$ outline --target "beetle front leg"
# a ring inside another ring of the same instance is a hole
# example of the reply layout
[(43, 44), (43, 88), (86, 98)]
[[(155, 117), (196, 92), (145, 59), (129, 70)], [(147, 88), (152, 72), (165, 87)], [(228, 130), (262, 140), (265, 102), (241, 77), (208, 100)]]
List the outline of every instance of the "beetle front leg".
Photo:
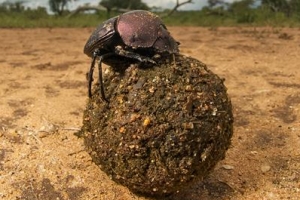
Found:
[(98, 54), (94, 53), (90, 68), (88, 75), (88, 95), (90, 99), (92, 97), (92, 93), (91, 89), (93, 80), (93, 74), (95, 65), (96, 57), (97, 59), (97, 55)]
[(98, 74), (99, 72), (98, 82), (100, 86), (100, 94), (103, 100), (108, 103), (110, 102), (106, 99), (104, 89), (103, 83), (102, 70), (102, 60), (106, 58), (107, 57), (114, 55), (114, 53), (109, 53), (101, 55), (98, 55), (101, 53), (97, 50), (96, 49), (93, 53), (93, 56), (91, 65), (90, 69), (88, 73), (88, 94), (90, 99), (92, 96), (92, 90), (93, 74), (95, 66), (96, 59), (99, 58), (98, 67)]
[(103, 56), (100, 56), (99, 58), (98, 65), (99, 81), (100, 88), (100, 92), (102, 99), (108, 103), (110, 102), (106, 99), (104, 89), (103, 83), (102, 70), (102, 62)]

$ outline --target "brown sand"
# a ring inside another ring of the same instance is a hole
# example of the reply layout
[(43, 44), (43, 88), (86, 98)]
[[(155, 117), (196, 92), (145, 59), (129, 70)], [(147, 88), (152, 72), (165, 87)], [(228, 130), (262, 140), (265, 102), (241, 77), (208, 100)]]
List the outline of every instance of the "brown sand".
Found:
[[(85, 152), (82, 140), (73, 135), (82, 126), (82, 116), (87, 98), (86, 74), (91, 60), (83, 54), (83, 47), (93, 28), (85, 29), (0, 29), (0, 36), (0, 96), (0, 199), (69, 199), (142, 200), (146, 198), (136, 196), (123, 187), (114, 183), (92, 162), (90, 156)], [(264, 28), (218, 28), (170, 27), (171, 34), (181, 43), (181, 53), (197, 58), (207, 64), (212, 71), (226, 79), (225, 83), (233, 103), (235, 117), (233, 143), (224, 161), (220, 162), (207, 179), (186, 190), (174, 195), (170, 199), (204, 200), (225, 199), (300, 199), (300, 123), (298, 117), (300, 113), (300, 29)]]

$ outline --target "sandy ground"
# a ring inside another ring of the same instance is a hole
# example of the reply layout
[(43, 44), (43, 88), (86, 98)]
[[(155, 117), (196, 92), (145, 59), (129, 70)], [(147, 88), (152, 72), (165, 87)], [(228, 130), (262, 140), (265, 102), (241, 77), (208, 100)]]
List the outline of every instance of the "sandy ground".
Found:
[[(87, 100), (86, 74), (91, 61), (83, 52), (83, 47), (93, 28), (85, 29), (0, 29), (0, 97), (0, 199), (26, 199), (30, 200), (41, 199), (88, 199), (129, 200), (138, 199), (142, 200), (147, 198), (136, 196), (126, 189), (110, 180), (91, 160), (90, 156), (85, 152), (82, 140), (73, 135), (81, 127), (83, 111)], [(219, 163), (206, 180), (170, 197), (175, 200), (254, 199), (300, 199), (300, 121), (298, 117), (300, 113), (300, 29), (264, 28), (216, 28), (170, 27), (171, 34), (181, 43), (181, 53), (197, 58), (207, 64), (213, 72), (226, 79), (225, 83), (233, 104), (235, 120), (232, 146), (228, 151), (226, 159)]]

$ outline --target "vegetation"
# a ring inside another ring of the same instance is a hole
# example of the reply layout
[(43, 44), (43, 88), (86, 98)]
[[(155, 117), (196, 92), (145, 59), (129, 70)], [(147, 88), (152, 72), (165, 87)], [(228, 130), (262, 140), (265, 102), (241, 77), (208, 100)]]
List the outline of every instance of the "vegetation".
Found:
[(58, 15), (62, 15), (64, 12), (66, 6), (69, 0), (49, 0), (49, 6), (52, 12)]
[[(194, 11), (174, 11), (169, 17), (170, 10), (164, 10), (156, 8), (150, 8), (140, 0), (130, 0), (126, 1), (120, 0), (103, 0), (98, 4), (105, 9), (94, 12), (80, 12), (75, 15), (70, 16), (71, 11), (67, 10), (67, 5), (70, 0), (49, 0), (49, 7), (52, 11), (52, 14), (47, 13), (46, 8), (29, 9), (24, 7), (22, 1), (13, 3), (5, 2), (0, 5), (0, 27), (87, 27), (94, 26), (107, 19), (107, 17), (116, 15), (125, 10), (136, 9), (146, 9), (155, 11), (159, 16), (168, 16), (163, 18), (167, 25), (186, 26), (232, 26), (241, 25), (270, 26), (295, 26), (299, 27), (300, 23), (300, 0), (263, 0), (259, 1), (251, 0), (244, 0), (236, 1), (230, 4), (223, 0), (208, 0), (208, 5), (200, 10)], [(120, 8), (119, 10), (114, 8)]]
[(107, 10), (111, 10), (115, 7), (127, 9), (138, 9), (149, 10), (149, 7), (144, 3), (140, 0), (133, 0), (129, 1), (119, 0), (102, 0), (99, 4), (107, 8)]

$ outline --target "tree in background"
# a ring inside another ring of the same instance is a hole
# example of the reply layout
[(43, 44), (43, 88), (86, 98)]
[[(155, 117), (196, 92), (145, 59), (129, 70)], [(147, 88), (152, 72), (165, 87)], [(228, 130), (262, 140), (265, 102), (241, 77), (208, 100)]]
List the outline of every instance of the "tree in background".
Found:
[(233, 3), (229, 4), (229, 8), (228, 9), (229, 11), (234, 13), (236, 14), (240, 14), (246, 11), (249, 11), (250, 10), (252, 5), (254, 4), (254, 0), (243, 0), (239, 1), (234, 1)]
[(7, 0), (3, 2), (2, 2), (0, 6), (2, 11), (3, 10), (4, 10), (16, 12), (23, 12), (25, 9), (23, 5), (25, 1), (21, 1), (11, 2)]
[(217, 6), (221, 6), (225, 4), (224, 0), (208, 0), (208, 4), (209, 8), (213, 8)]
[(100, 3), (100, 5), (106, 8), (108, 17), (110, 16), (110, 12), (114, 9), (118, 9), (130, 10), (135, 10), (139, 9), (144, 10), (149, 10), (149, 7), (145, 3), (140, 0), (102, 0)]
[(271, 11), (276, 12), (281, 12), (285, 13), (286, 16), (290, 16), (291, 12), (291, 8), (289, 2), (290, 1), (284, 0), (262, 0), (262, 5), (268, 7)]
[(224, 16), (226, 12), (225, 9), (226, 8), (228, 3), (227, 3), (223, 0), (208, 0), (208, 6), (204, 6), (202, 9), (202, 11), (204, 11), (207, 15)]
[(49, 0), (49, 2), (50, 10), (57, 15), (61, 16), (62, 15), (69, 0)]
[(140, 0), (101, 0), (98, 6), (94, 6), (88, 5), (80, 6), (75, 10), (71, 12), (68, 16), (69, 17), (71, 17), (81, 12), (92, 10), (94, 10), (98, 12), (106, 11), (107, 15), (107, 18), (110, 18), (110, 15), (111, 11), (123, 12), (127, 12), (127, 11), (140, 9), (143, 10), (147, 10), (151, 9), (147, 6), (148, 5)]
[(114, 8), (120, 8), (130, 10), (135, 10), (140, 9), (145, 10), (149, 10), (149, 7), (145, 3), (140, 0), (107, 0), (103, 0), (100, 2), (100, 6), (101, 5), (109, 10), (113, 9)]
[(233, 3), (229, 4), (228, 11), (231, 12), (236, 19), (238, 23), (250, 23), (254, 21), (254, 17), (255, 17), (252, 11), (252, 10), (251, 6), (254, 4), (254, 0), (243, 0), (241, 1), (234, 1)]
[(300, 19), (300, 0), (291, 0), (290, 2), (290, 6), (293, 13), (294, 14)]
[(264, 6), (268, 8), (275, 13), (280, 12), (284, 13), (287, 17), (291, 17), (293, 15), (300, 15), (300, 0), (262, 0), (262, 6)]

